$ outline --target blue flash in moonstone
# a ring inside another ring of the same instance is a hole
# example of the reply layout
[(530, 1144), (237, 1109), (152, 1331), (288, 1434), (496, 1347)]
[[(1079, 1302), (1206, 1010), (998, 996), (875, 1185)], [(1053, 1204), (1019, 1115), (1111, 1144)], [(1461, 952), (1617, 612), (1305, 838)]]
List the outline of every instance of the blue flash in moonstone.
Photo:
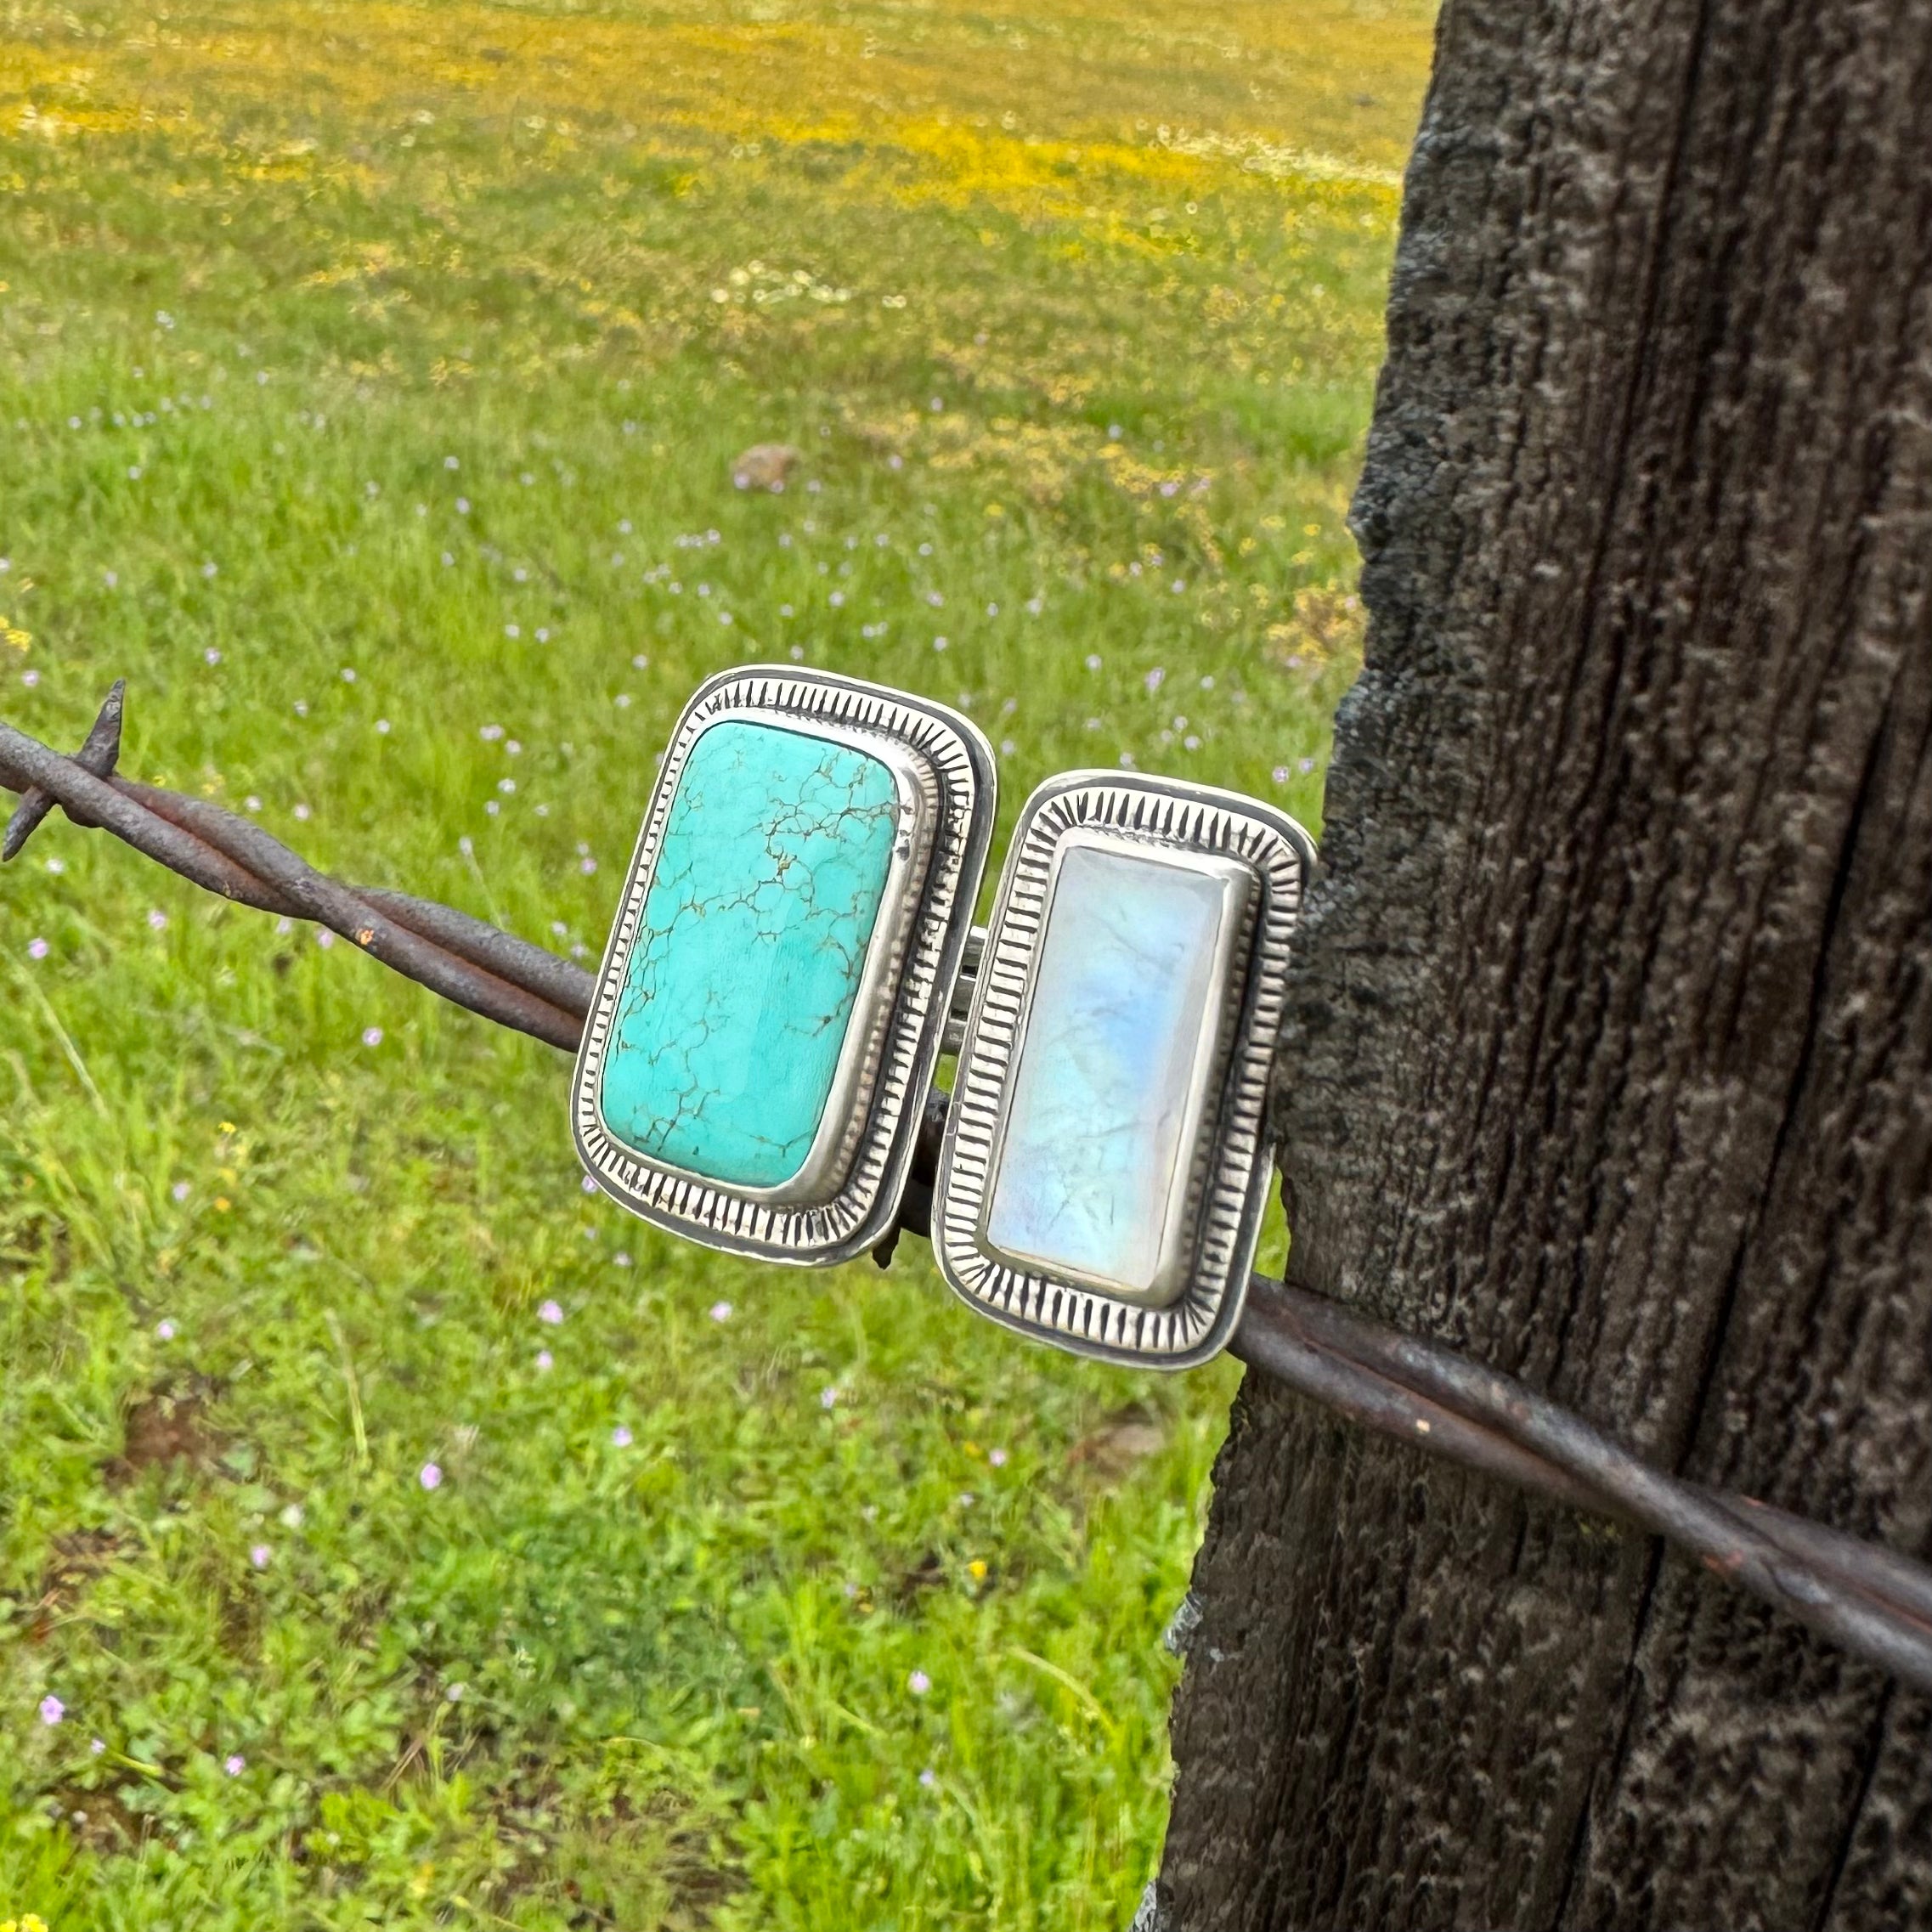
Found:
[(1189, 1170), (1210, 1084), (1230, 944), (1250, 888), (1246, 869), (1223, 859), (1070, 848), (1063, 857), (1048, 915), (985, 1214), (986, 1240), (1019, 1263), (1068, 1274), (1126, 1299), (1160, 1307), (1174, 1300), (1186, 1278), (1185, 1223)]
[(621, 991), (598, 1100), (608, 1131), (639, 1153), (715, 1182), (754, 1188), (782, 1187), (804, 1167), (833, 1087), (887, 881), (898, 828), (896, 781), (886, 763), (852, 746), (779, 726), (733, 720), (712, 726), (694, 742), (681, 775)]

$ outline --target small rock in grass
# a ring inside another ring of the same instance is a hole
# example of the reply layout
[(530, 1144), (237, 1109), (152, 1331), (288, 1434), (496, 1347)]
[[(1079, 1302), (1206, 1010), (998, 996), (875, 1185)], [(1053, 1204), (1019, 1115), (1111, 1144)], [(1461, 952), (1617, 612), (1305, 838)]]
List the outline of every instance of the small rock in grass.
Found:
[(782, 490), (793, 468), (800, 460), (802, 453), (796, 448), (786, 443), (770, 443), (754, 445), (743, 451), (732, 464), (732, 482), (738, 489), (760, 489), (776, 493)]

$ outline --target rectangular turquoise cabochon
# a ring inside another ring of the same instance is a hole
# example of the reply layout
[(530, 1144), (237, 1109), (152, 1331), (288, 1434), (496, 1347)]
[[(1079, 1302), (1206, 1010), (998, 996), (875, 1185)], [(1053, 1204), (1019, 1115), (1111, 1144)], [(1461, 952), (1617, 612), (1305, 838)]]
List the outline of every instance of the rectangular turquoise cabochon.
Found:
[(597, 1096), (607, 1129), (636, 1152), (717, 1183), (761, 1189), (789, 1183), (804, 1167), (832, 1091), (884, 893), (898, 829), (898, 785), (884, 761), (849, 744), (764, 722), (730, 720), (710, 726), (693, 743), (680, 776), (619, 999)]

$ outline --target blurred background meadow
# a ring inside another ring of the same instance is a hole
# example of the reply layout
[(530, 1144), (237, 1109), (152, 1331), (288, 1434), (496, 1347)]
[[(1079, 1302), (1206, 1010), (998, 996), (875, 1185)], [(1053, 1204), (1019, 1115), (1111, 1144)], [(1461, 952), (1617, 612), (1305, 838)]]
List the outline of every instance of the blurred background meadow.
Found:
[[(1002, 835), (1032, 784), (1071, 765), (1129, 764), (1259, 793), (1318, 828), (1330, 715), (1359, 653), (1347, 504), (1370, 407), (1400, 179), (1429, 54), (1426, 0), (659, 0), (0, 1), (0, 717), (71, 749), (115, 675), (129, 679), (126, 772), (218, 797), (345, 878), (442, 897), (580, 958), (596, 954), (669, 726), (700, 678), (733, 662), (799, 660), (920, 690), (969, 710), (999, 750)], [(916, 1240), (894, 1263), (812, 1274), (735, 1263), (663, 1238), (580, 1189), (564, 1115), (564, 1056), (451, 1009), (319, 934), (218, 902), (56, 816), (0, 879), (0, 1909), (78, 1928), (1124, 1928), (1155, 1861), (1165, 1812), (1166, 1624), (1183, 1594), (1236, 1368), (1171, 1379), (1119, 1374), (1023, 1345), (953, 1303)]]

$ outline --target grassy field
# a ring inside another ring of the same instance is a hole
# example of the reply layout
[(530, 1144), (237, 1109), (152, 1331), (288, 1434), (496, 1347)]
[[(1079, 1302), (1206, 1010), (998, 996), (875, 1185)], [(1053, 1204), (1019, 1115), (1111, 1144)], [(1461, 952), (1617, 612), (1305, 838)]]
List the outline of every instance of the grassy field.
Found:
[[(451, 900), (564, 951), (595, 952), (669, 722), (697, 680), (730, 662), (796, 658), (924, 691), (969, 709), (999, 748), (1003, 828), (1032, 783), (1069, 765), (1127, 763), (1255, 790), (1318, 827), (1328, 717), (1359, 647), (1345, 508), (1370, 401), (1401, 166), (1427, 57), (1424, 0), (1211, 0), (1154, 11), (1131, 0), (418, 4), (0, 0), (0, 715), (71, 746), (114, 675), (130, 679), (127, 771), (220, 796), (343, 875)], [(819, 1276), (733, 1264), (661, 1238), (579, 1190), (558, 1054), (472, 1020), (319, 936), (213, 901), (56, 818), (0, 884), (0, 1910), (66, 1928), (1121, 1929), (1156, 1856), (1166, 1796), (1164, 1624), (1183, 1591), (1234, 1370), (1137, 1378), (1023, 1347), (951, 1302), (923, 1250)], [(737, 453), (776, 440), (800, 451), (782, 494), (734, 487)]]

